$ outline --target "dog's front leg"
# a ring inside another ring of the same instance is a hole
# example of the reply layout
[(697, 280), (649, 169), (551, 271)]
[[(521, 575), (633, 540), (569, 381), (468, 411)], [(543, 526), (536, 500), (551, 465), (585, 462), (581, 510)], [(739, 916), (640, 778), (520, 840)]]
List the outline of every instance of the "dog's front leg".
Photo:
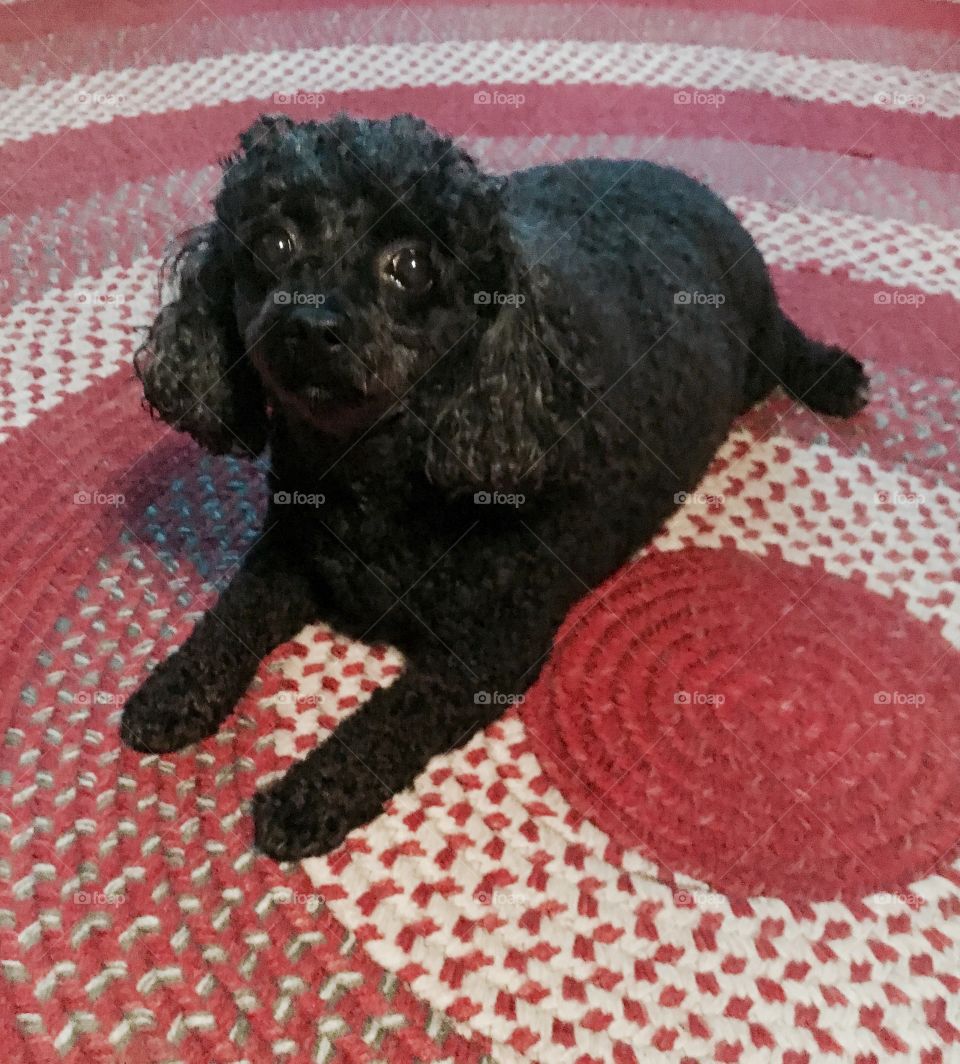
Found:
[(297, 634), (305, 624), (317, 619), (321, 608), (305, 573), (296, 564), (278, 536), (267, 534), (249, 553), (242, 566), (214, 606), (206, 613), (181, 648), (155, 668), (124, 708), (121, 723), (121, 740), (132, 749), (155, 753), (174, 751), (215, 733), (247, 689), (261, 661), (273, 648)]
[(409, 785), (433, 757), (461, 744), (503, 710), (487, 692), (478, 702), (477, 695), (485, 686), (461, 661), (433, 653), (424, 659), (410, 661), (404, 674), (389, 688), (381, 689), (305, 759), (291, 767), (283, 778), (254, 797), (255, 843), (261, 851), (279, 860), (293, 860), (323, 854), (339, 844), (348, 832), (379, 815), (386, 800)]

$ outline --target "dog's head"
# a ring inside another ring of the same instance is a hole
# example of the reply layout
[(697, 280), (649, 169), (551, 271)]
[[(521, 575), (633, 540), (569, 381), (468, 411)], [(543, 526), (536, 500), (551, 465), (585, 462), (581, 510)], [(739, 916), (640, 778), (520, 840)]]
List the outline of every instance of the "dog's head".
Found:
[(555, 467), (555, 444), (577, 423), (584, 405), (570, 334), (569, 310), (542, 269), (523, 263), (506, 218), (503, 179), (487, 175), (457, 146), (411, 115), (378, 122), (339, 116), (329, 122), (295, 123), (281, 116), (263, 116), (240, 138), (240, 151), (226, 161), (213, 221), (187, 235), (173, 262), (178, 297), (161, 310), (135, 360), (148, 403), (158, 414), (214, 452), (258, 453), (266, 443), (269, 412), (284, 411), (299, 430), (349, 442), (400, 414), (415, 434), (422, 428), (424, 470), (432, 480), (452, 492), (539, 485)]

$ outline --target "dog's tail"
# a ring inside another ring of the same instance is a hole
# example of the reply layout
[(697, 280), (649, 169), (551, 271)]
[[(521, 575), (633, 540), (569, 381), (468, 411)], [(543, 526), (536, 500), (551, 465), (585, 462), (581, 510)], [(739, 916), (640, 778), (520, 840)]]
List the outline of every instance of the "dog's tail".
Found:
[(817, 412), (842, 417), (849, 417), (861, 410), (869, 400), (869, 379), (861, 362), (839, 346), (826, 345), (805, 335), (796, 324), (784, 315), (782, 336), (783, 352), (781, 382), (789, 395)]

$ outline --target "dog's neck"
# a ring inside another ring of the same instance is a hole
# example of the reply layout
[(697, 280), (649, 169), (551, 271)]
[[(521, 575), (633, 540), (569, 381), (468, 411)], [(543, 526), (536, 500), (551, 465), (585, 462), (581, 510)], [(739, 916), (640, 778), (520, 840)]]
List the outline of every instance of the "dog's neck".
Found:
[(282, 481), (309, 491), (321, 487), (360, 490), (383, 482), (386, 477), (409, 476), (415, 473), (414, 441), (410, 438), (402, 409), (388, 413), (366, 428), (342, 435), (323, 431), (293, 409), (279, 409), (272, 412), (270, 439), (273, 472)]

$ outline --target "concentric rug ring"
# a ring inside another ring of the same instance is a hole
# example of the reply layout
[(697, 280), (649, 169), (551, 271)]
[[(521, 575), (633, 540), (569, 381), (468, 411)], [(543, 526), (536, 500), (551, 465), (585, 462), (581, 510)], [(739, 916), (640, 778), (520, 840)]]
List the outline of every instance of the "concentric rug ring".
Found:
[(583, 815), (590, 817), (623, 845), (637, 845), (661, 864), (743, 897), (761, 894), (810, 899), (901, 888), (949, 857), (960, 833), (960, 776), (953, 770), (960, 752), (960, 717), (952, 677), (960, 673), (960, 655), (934, 630), (908, 615), (899, 605), (830, 574), (736, 551), (689, 548), (678, 552), (648, 552), (581, 608), (523, 710), (524, 721), (540, 742), (540, 757), (551, 780)]

